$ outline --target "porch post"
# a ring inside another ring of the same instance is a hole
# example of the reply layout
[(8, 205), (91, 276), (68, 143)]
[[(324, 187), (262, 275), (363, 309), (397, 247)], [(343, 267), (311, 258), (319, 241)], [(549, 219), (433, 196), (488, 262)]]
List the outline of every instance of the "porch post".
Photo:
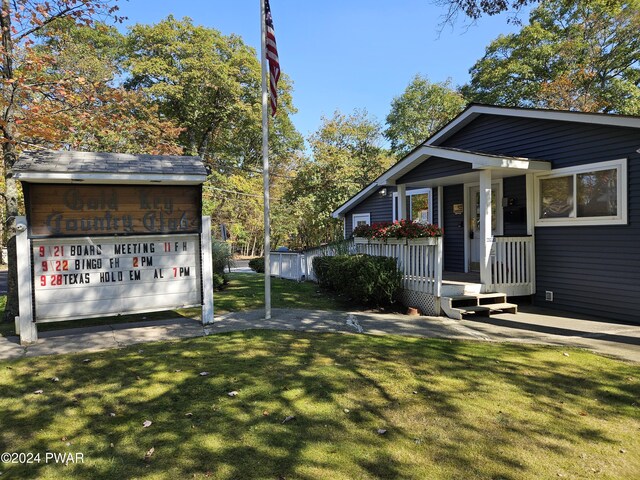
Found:
[(492, 177), (490, 169), (480, 170), (480, 184), (479, 188), (480, 200), (480, 277), (482, 285), (489, 285), (492, 283), (491, 272), (491, 261), (490, 257), (493, 240), (492, 233), (491, 189)]
[(398, 196), (398, 220), (407, 219), (406, 196), (406, 185), (402, 184), (397, 186)]

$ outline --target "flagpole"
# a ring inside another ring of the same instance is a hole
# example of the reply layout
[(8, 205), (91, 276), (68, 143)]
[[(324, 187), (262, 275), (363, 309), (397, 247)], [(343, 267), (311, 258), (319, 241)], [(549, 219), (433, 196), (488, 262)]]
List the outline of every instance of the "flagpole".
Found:
[(265, 22), (266, 16), (264, 0), (260, 0), (261, 8), (261, 60), (262, 82), (262, 147), (263, 169), (264, 216), (264, 248), (265, 270), (264, 276), (265, 288), (265, 320), (271, 319), (271, 293), (270, 260), (270, 231), (269, 176), (268, 141), (268, 97), (267, 74), (266, 43), (266, 26)]

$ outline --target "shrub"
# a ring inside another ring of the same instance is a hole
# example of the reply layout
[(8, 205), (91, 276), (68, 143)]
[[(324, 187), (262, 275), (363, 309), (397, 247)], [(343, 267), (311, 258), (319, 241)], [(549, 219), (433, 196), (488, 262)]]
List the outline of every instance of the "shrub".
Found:
[(336, 257), (324, 256), (315, 256), (312, 261), (312, 266), (317, 280), (320, 286), (327, 288), (332, 288), (332, 287), (328, 273), (329, 273), (329, 268), (331, 261), (331, 259)]
[(233, 263), (233, 255), (231, 251), (230, 247), (226, 242), (222, 242), (214, 240), (212, 243), (212, 252), (213, 272), (222, 275), (224, 275), (226, 268), (230, 268)]
[(333, 257), (317, 257), (313, 262), (314, 270), (320, 284), (346, 296), (352, 300), (365, 305), (382, 306), (392, 303), (401, 289), (402, 275), (398, 269), (396, 260), (388, 257), (378, 257), (359, 254), (357, 255), (340, 255)]
[(249, 262), (249, 268), (258, 273), (264, 273), (265, 271), (265, 261), (264, 257), (259, 257), (257, 258), (251, 259)]
[(227, 243), (214, 240), (212, 243), (212, 259), (213, 281), (213, 285), (214, 289), (220, 289), (228, 283), (228, 279), (225, 273), (225, 269), (229, 268), (234, 264), (232, 259), (233, 255), (229, 246)]

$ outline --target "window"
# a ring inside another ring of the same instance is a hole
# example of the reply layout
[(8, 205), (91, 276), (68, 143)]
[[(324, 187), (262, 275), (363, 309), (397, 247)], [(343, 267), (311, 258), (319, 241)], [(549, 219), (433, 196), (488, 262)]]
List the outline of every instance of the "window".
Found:
[(364, 214), (353, 214), (352, 217), (352, 232), (357, 226), (362, 225), (370, 225), (371, 223), (370, 219), (370, 215), (371, 214), (368, 213)]
[[(406, 196), (408, 200), (408, 207), (407, 212), (409, 219), (416, 221), (420, 223), (428, 224), (432, 223), (432, 191), (429, 187), (423, 189), (419, 189), (407, 191)], [(398, 194), (396, 191), (393, 195), (393, 219), (397, 221), (399, 216), (398, 199)]]
[(627, 182), (626, 178), (627, 160), (617, 160), (555, 170), (550, 174), (538, 176), (537, 187), (536, 226), (552, 225), (582, 225), (627, 224)]

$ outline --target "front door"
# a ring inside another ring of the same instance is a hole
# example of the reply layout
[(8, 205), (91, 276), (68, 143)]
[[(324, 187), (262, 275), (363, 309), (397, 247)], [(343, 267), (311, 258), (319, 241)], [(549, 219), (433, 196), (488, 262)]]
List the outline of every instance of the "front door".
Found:
[[(468, 191), (468, 205), (466, 211), (468, 212), (469, 242), (469, 271), (476, 272), (480, 270), (480, 191), (479, 186), (471, 186)], [(492, 235), (496, 235), (499, 222), (496, 200), (500, 190), (500, 184), (492, 184), (491, 206), (492, 220)]]

